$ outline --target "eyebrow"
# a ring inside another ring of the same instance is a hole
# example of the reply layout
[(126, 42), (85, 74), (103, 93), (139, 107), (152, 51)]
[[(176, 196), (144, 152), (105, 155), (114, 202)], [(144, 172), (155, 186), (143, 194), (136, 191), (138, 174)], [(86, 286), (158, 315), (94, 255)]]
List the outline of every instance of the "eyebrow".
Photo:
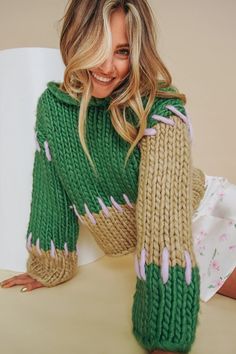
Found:
[(118, 44), (116, 48), (127, 47), (129, 47), (129, 43), (126, 43), (122, 44)]

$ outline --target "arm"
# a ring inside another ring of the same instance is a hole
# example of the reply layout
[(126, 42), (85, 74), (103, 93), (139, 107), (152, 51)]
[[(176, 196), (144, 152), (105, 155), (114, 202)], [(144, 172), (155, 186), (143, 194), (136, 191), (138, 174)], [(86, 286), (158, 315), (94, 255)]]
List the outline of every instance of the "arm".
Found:
[(77, 263), (76, 243), (78, 238), (79, 226), (77, 218), (70, 206), (70, 201), (66, 192), (63, 187), (55, 169), (53, 159), (50, 153), (50, 148), (48, 144), (46, 128), (46, 116), (45, 107), (41, 96), (38, 102), (35, 129), (36, 143), (37, 148), (34, 156), (33, 173), (33, 177), (30, 214), (27, 231), (27, 240), (26, 245), (29, 255), (27, 262), (27, 273), (35, 279), (39, 281), (46, 286), (51, 287), (68, 280), (76, 274), (78, 268)]
[(201, 169), (197, 168), (194, 167), (193, 170), (193, 200), (192, 198), (193, 211), (195, 212), (199, 205), (204, 195), (206, 189), (205, 184), (205, 175)]
[(135, 259), (135, 268), (137, 273), (136, 290), (134, 295), (132, 311), (133, 333), (140, 344), (149, 351), (162, 350), (173, 352), (188, 352), (194, 342), (200, 304), (200, 275), (193, 250), (192, 233), (193, 193), (193, 174), (190, 133), (188, 125), (182, 120), (183, 116), (180, 111), (181, 118), (174, 114), (166, 118), (155, 116), (163, 121), (152, 120), (152, 128), (147, 129), (146, 134), (141, 141), (141, 157), (139, 175), (138, 197), (136, 203), (137, 244)]

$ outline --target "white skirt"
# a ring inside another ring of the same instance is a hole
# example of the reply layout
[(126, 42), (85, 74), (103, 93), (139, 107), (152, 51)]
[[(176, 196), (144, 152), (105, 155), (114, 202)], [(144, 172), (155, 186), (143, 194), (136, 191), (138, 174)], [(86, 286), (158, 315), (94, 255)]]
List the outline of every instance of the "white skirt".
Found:
[(199, 268), (200, 274), (200, 300), (206, 302), (217, 292), (236, 267), (236, 185), (232, 184), (224, 177), (205, 175), (207, 188), (198, 208), (193, 215), (192, 221), (193, 229), (193, 239), (194, 251)]

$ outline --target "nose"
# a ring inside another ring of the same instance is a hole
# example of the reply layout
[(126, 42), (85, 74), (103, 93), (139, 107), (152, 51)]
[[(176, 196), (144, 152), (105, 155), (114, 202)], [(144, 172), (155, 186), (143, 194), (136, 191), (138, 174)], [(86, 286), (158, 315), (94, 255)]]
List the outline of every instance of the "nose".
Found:
[(114, 68), (113, 57), (111, 56), (108, 58), (107, 58), (101, 66), (101, 68), (100, 66), (102, 72), (107, 75), (107, 76), (115, 74), (114, 73)]

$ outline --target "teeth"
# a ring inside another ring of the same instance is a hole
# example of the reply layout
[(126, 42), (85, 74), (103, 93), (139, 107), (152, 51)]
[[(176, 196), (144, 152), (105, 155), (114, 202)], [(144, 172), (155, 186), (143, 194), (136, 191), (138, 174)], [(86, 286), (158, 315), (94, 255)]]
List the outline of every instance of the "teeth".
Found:
[(97, 75), (94, 73), (91, 74), (97, 79), (104, 82), (108, 82), (112, 81), (112, 78), (108, 79), (108, 78), (101, 77)]

